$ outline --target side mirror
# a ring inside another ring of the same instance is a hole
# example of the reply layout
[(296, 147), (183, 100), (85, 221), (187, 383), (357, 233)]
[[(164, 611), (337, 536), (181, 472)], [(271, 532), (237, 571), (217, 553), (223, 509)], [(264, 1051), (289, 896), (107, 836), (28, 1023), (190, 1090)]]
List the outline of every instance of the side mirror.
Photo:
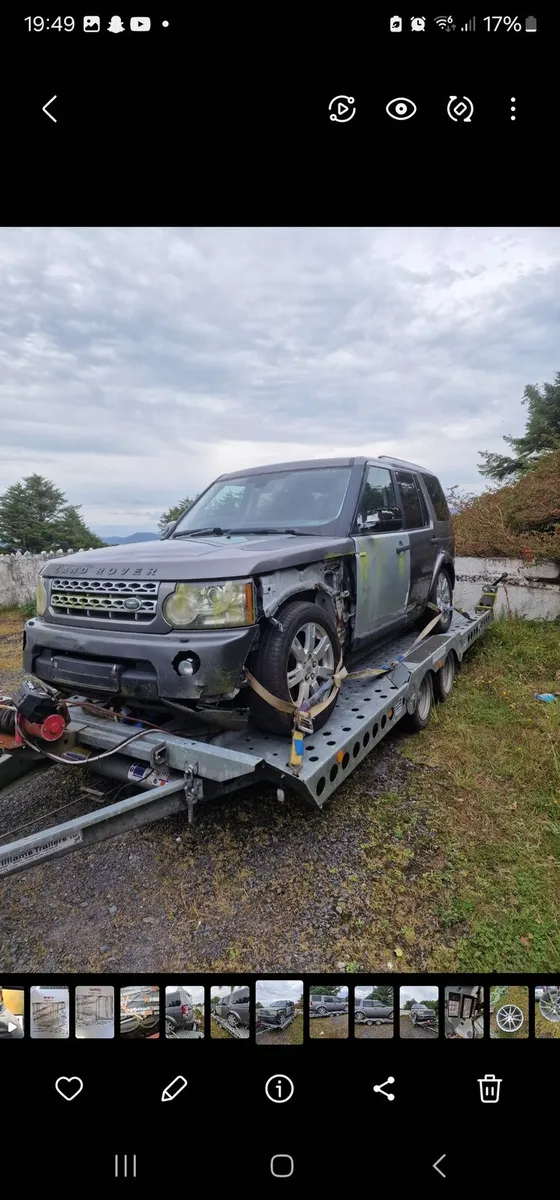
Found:
[(172, 531), (175, 527), (177, 523), (175, 520), (174, 522), (170, 522), (166, 524), (161, 532), (161, 539), (167, 537)]
[(391, 509), (379, 509), (367, 514), (365, 520), (362, 525), (363, 529), (373, 532), (396, 531), (402, 528), (402, 514), (399, 508), (393, 508)]

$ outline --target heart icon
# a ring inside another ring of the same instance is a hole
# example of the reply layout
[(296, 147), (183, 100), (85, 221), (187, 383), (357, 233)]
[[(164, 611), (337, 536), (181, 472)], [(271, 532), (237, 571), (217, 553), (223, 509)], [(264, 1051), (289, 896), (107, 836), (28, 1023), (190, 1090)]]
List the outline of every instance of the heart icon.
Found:
[(67, 1100), (70, 1101), (77, 1097), (83, 1089), (83, 1081), (77, 1077), (59, 1077), (55, 1083), (55, 1088), (60, 1095)]

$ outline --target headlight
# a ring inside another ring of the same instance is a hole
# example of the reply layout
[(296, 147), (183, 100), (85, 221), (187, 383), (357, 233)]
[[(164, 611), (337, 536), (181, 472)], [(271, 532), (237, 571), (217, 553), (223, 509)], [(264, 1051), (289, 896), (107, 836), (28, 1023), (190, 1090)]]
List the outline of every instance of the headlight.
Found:
[(47, 595), (47, 590), (41, 576), (40, 575), (37, 582), (36, 605), (37, 615), (41, 616), (46, 612), (48, 600)]
[(251, 625), (255, 620), (254, 584), (250, 581), (227, 581), (229, 582), (202, 584), (177, 583), (173, 592), (165, 601), (163, 607), (164, 618), (175, 628), (203, 628), (236, 627)]

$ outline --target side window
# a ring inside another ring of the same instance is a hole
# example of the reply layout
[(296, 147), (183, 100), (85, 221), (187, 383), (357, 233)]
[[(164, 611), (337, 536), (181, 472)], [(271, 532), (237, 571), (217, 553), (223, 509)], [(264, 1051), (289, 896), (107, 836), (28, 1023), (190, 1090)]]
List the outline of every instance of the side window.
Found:
[(371, 466), (368, 470), (360, 501), (354, 528), (357, 533), (365, 521), (368, 514), (380, 509), (390, 509), (396, 507), (397, 503), (391, 475), (388, 469), (375, 466)]
[(436, 477), (424, 473), (423, 480), (434, 509), (437, 520), (446, 521), (450, 520), (450, 513), (443, 489), (439, 481)]
[(413, 529), (420, 528), (428, 524), (427, 516), (413, 473), (398, 470), (396, 476), (402, 501), (403, 517), (403, 526), (407, 529)]

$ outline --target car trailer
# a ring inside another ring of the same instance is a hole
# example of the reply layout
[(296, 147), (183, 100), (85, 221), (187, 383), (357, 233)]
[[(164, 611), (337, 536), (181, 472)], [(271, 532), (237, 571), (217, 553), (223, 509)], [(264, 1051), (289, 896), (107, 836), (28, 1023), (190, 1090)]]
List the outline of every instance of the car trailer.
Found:
[(217, 1016), (214, 1012), (210, 1015), (214, 1021), (228, 1032), (231, 1036), (242, 1039), (246, 1039), (250, 1037), (250, 1032), (248, 1028), (244, 1026), (230, 1023), (227, 1019)]
[[(399, 721), (407, 716), (414, 729), (426, 726), (434, 696), (443, 701), (452, 690), (455, 673), (469, 648), (481, 637), (492, 620), (498, 585), (505, 576), (486, 587), (472, 615), (456, 610), (448, 633), (422, 637), (406, 631), (374, 648), (343, 681), (336, 706), (325, 728), (305, 737), (301, 765), (294, 769), (290, 762), (291, 740), (250, 729), (211, 732), (207, 739), (167, 729), (138, 727), (138, 718), (117, 719), (115, 713), (75, 697), (65, 701), (66, 723), (61, 732), (59, 714), (19, 721), (22, 712), (40, 712), (41, 696), (48, 698), (49, 689), (27, 682), (23, 700), (0, 696), (0, 801), (23, 780), (30, 780), (57, 763), (69, 770), (91, 770), (137, 788), (134, 794), (73, 819), (0, 846), (0, 878), (183, 811), (191, 824), (197, 805), (255, 784), (273, 784), (281, 803), (290, 788), (321, 808), (336, 790)], [(44, 734), (37, 745), (37, 730)]]
[(263, 1021), (257, 1014), (256, 1033), (256, 1037), (260, 1033), (272, 1031), (281, 1031), (285, 1029), (295, 1020), (297, 1013), (295, 1012), (285, 1018), (281, 1023), (269, 1021)]

